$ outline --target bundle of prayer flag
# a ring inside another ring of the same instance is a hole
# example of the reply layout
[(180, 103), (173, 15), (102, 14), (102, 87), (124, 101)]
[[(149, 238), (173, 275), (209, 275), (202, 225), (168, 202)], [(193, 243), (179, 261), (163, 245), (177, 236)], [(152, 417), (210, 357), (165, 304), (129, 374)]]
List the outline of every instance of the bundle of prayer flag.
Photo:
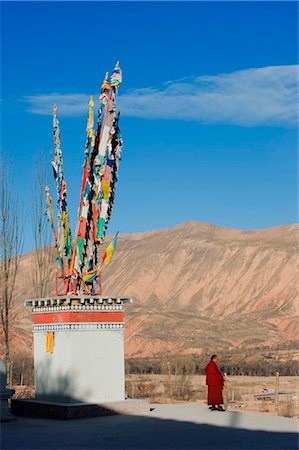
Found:
[[(76, 229), (74, 240), (72, 239), (69, 218), (67, 199), (67, 185), (64, 175), (62, 153), (60, 146), (60, 130), (57, 115), (57, 107), (54, 106), (53, 117), (54, 139), (54, 156), (52, 164), (57, 193), (58, 220), (56, 229), (54, 219), (50, 193), (47, 189), (47, 212), (54, 234), (57, 259), (61, 273), (60, 278), (65, 280), (67, 293), (76, 294), (82, 292), (82, 284), (92, 285), (99, 275), (100, 246), (104, 240), (110, 219), (115, 198), (115, 189), (118, 178), (119, 162), (121, 158), (122, 139), (119, 127), (119, 114), (116, 110), (116, 99), (119, 85), (122, 81), (122, 73), (118, 62), (110, 79), (107, 72), (101, 87), (97, 122), (97, 126), (94, 131), (94, 100), (90, 96), (86, 130), (87, 134), (85, 149), (85, 158), (83, 168)], [(110, 261), (116, 246), (118, 233), (108, 246), (101, 259), (101, 265), (107, 265)]]

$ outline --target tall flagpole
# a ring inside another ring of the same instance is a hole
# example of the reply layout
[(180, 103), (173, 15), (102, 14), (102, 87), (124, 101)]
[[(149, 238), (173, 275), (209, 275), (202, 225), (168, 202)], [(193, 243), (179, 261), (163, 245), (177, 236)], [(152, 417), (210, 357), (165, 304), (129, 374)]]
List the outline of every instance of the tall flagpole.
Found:
[(58, 261), (61, 268), (63, 268), (63, 262), (59, 247), (58, 238), (57, 232), (54, 219), (54, 214), (53, 209), (52, 198), (50, 194), (49, 187), (47, 186), (45, 187), (46, 199), (46, 203), (48, 220), (51, 224), (52, 231), (54, 236), (54, 243), (56, 250), (57, 261)]
[[(72, 255), (69, 270), (69, 279), (68, 286), (72, 288), (72, 290), (76, 288), (78, 281), (77, 277), (71, 281), (71, 277), (74, 277), (74, 270), (79, 271), (80, 260), (82, 257), (82, 250), (80, 253), (80, 249), (84, 243), (86, 231), (88, 205), (84, 205), (84, 200), (88, 203), (88, 197), (84, 197), (85, 190), (88, 182), (88, 179), (91, 168), (91, 156), (94, 144), (94, 132), (93, 128), (94, 124), (93, 110), (94, 104), (92, 95), (90, 97), (87, 124), (87, 137), (85, 153), (85, 159), (81, 185), (77, 221), (77, 225)], [(78, 248), (78, 243), (81, 246)]]
[(54, 156), (52, 164), (57, 193), (58, 222), (57, 227), (57, 238), (61, 255), (62, 257), (66, 255), (69, 265), (72, 252), (72, 241), (71, 232), (69, 224), (69, 220), (67, 200), (67, 183), (66, 183), (63, 171), (63, 165), (62, 152), (60, 146), (60, 131), (59, 122), (57, 118), (57, 108), (54, 104), (53, 111), (53, 129), (54, 151)]

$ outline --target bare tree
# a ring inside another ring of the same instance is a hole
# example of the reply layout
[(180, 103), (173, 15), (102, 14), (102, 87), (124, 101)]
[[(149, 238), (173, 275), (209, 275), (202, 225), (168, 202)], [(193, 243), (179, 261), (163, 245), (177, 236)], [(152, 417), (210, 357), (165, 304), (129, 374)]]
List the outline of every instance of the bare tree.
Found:
[(21, 253), (23, 232), (22, 221), (22, 214), (18, 207), (16, 199), (13, 195), (12, 186), (10, 176), (10, 164), (8, 158), (4, 158), (4, 154), (0, 154), (0, 302), (1, 324), (3, 329), (5, 348), (5, 360), (7, 372), (7, 384), (10, 384), (11, 357), (10, 352), (10, 333), (12, 318), (13, 295), (15, 287), (16, 277), (18, 271)]
[(51, 282), (51, 273), (53, 269), (53, 250), (51, 244), (51, 231), (48, 226), (46, 215), (46, 202), (45, 189), (47, 182), (47, 173), (45, 160), (42, 154), (37, 154), (35, 158), (35, 177), (34, 192), (33, 215), (32, 220), (35, 251), (34, 256), (33, 284), (34, 294), (39, 298), (45, 297), (51, 294), (52, 287)]

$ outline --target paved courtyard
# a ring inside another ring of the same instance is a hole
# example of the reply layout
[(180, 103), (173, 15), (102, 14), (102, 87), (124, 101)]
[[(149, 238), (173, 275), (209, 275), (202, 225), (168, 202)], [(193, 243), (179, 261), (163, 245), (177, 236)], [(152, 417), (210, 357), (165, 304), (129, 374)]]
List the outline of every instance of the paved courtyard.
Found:
[(135, 416), (126, 415), (99, 417), (75, 420), (51, 420), (45, 419), (19, 418), (15, 421), (1, 424), (1, 449), (137, 449), (141, 450), (152, 449), (199, 449), (258, 450), (265, 449), (298, 450), (298, 444), (297, 425), (293, 419), (260, 414), (255, 414), (240, 412), (211, 412), (207, 408), (193, 404), (170, 404), (166, 405), (151, 405), (151, 411), (146, 414)]

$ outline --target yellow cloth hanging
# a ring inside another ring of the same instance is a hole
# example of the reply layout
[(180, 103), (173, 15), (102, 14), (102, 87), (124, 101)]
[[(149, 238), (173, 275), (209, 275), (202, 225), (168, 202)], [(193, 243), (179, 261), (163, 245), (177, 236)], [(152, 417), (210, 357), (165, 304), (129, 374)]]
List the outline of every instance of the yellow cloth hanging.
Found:
[(46, 352), (48, 352), (53, 353), (54, 343), (54, 332), (47, 332), (46, 335)]
[(110, 182), (106, 180), (103, 180), (102, 183), (103, 198), (104, 200), (108, 199), (109, 195), (111, 191), (110, 184)]
[(88, 119), (87, 124), (87, 128), (86, 130), (88, 134), (88, 137), (91, 138), (93, 137), (93, 128), (94, 124), (93, 109), (94, 104), (93, 100), (93, 96), (90, 96), (89, 106)]

